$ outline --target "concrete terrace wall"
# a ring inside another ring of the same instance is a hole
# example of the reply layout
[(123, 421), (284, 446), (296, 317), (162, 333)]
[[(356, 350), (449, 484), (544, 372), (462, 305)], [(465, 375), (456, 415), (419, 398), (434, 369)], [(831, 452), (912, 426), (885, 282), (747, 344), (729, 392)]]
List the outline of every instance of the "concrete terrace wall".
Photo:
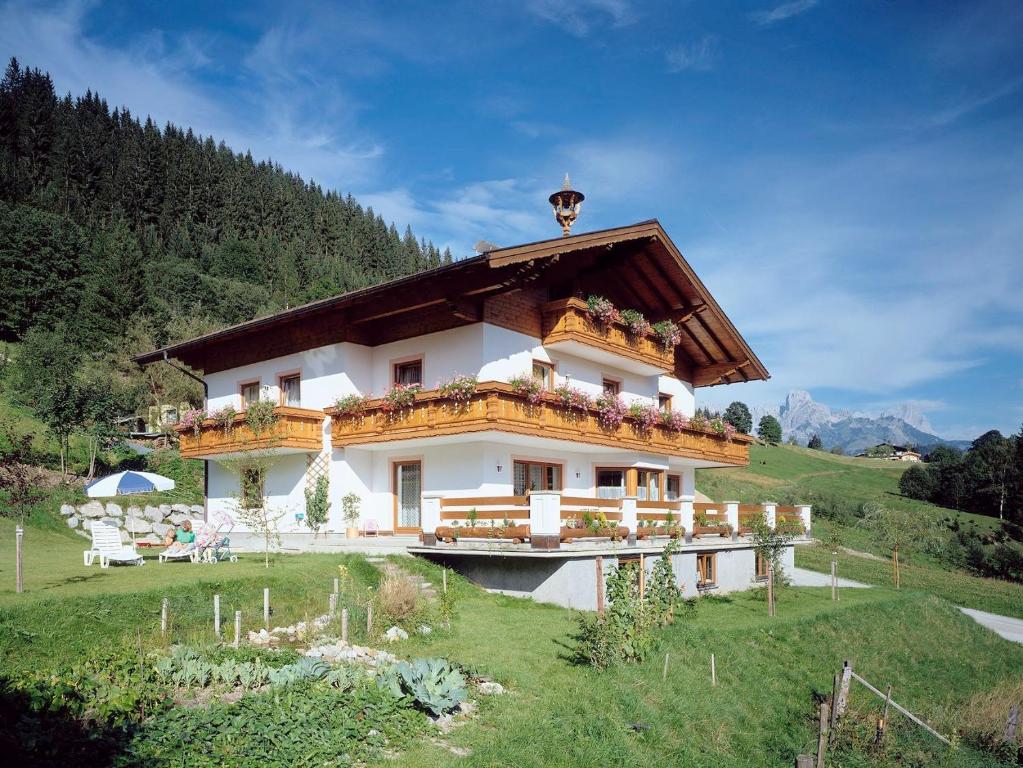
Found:
[[(595, 556), (590, 554), (549, 557), (504, 557), (488, 555), (473, 556), (439, 553), (430, 557), (451, 567), (488, 590), (580, 610), (596, 611), (597, 580)], [(755, 579), (755, 551), (751, 548), (736, 548), (717, 551), (717, 586), (708, 590), (697, 590), (696, 552), (682, 552), (672, 556), (672, 566), (684, 597), (689, 598), (704, 594), (725, 594), (764, 586)], [(603, 568), (605, 580), (610, 570), (619, 564), (619, 555), (603, 555)], [(783, 557), (783, 568), (788, 572), (793, 566), (793, 548), (788, 546)], [(659, 555), (647, 554), (645, 560), (645, 568), (650, 574)], [(636, 557), (625, 548), (620, 556)]]

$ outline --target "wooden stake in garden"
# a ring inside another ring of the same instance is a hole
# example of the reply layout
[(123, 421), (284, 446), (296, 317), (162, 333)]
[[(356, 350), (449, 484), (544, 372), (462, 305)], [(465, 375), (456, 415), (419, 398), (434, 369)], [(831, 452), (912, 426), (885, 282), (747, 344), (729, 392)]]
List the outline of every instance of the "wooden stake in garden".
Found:
[(234, 636), (234, 640), (233, 644), (234, 648), (238, 648), (240, 643), (241, 631), (241, 610), (235, 610)]
[(822, 702), (820, 707), (819, 728), (816, 762), (816, 768), (824, 768), (824, 761), (828, 743), (829, 719), (829, 706), (827, 702)]
[(339, 579), (338, 577), (334, 577), (333, 582), (333, 591), (334, 595), (339, 594)]
[(645, 599), (645, 555), (640, 552), (639, 559), (639, 595), (641, 601)]
[(597, 612), (600, 617), (604, 617), (604, 585), (603, 562), (602, 556), (598, 555), (595, 559), (596, 567), (596, 592)]
[(892, 685), (888, 684), (882, 715), (878, 722), (875, 742), (879, 745), (883, 743), (888, 720), (889, 707), (891, 703), (891, 699)]
[(270, 591), (269, 587), (265, 587), (263, 591), (263, 616), (264, 628), (269, 629), (270, 603)]
[(342, 643), (348, 643), (348, 631), (349, 613), (347, 608), (343, 608), (341, 612), (341, 639)]
[(710, 658), (711, 672), (711, 678), (712, 686), (716, 686), (717, 681), (716, 674), (716, 665), (715, 654), (712, 653)]
[(329, 614), (332, 618), (336, 613), (337, 610), (338, 596), (337, 592), (330, 594), (328, 602), (329, 610)]
[(168, 625), (169, 599), (165, 597), (162, 599), (161, 610), (161, 635), (166, 636)]
[(1014, 704), (1010, 709), (1007, 719), (1003, 739), (1003, 743), (1011, 745), (1015, 743), (1021, 720), (1020, 704)]
[(220, 595), (215, 593), (214, 598), (214, 623), (215, 635), (217, 639), (221, 639), (221, 626)]
[(447, 569), (445, 568), (442, 572), (443, 593), (447, 594)]
[(367, 606), (367, 635), (372, 637), (372, 629), (373, 607), (371, 602)]
[(837, 559), (835, 559), (837, 552), (833, 552), (833, 558), (831, 564), (831, 578), (832, 598), (833, 602), (838, 600), (837, 585)]
[(666, 680), (668, 671), (669, 663), (669, 654), (666, 652), (665, 656), (663, 668), (662, 673), (662, 682)]
[(16, 592), (21, 594), (24, 590), (23, 555), (23, 543), (24, 531), (23, 526), (19, 525), (16, 528)]
[(769, 616), (775, 616), (774, 591), (774, 570), (773, 563), (768, 563), (768, 570), (767, 591), (769, 612)]

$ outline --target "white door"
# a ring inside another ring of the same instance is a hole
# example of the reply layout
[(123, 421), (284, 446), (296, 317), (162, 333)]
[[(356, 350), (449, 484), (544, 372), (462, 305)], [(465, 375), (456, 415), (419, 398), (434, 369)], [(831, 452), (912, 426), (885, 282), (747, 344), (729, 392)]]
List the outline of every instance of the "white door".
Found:
[(422, 469), (421, 462), (400, 462), (395, 464), (395, 480), (396, 512), (395, 531), (419, 531), (421, 527)]

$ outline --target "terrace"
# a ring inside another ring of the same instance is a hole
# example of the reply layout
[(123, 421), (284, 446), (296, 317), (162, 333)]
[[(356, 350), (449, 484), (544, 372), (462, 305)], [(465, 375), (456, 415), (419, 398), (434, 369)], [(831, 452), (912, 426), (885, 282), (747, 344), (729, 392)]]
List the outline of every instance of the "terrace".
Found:
[(274, 410), (275, 422), (264, 431), (257, 433), (248, 425), (245, 412), (236, 413), (226, 422), (217, 419), (207, 418), (195, 426), (178, 426), (181, 457), (186, 458), (215, 459), (257, 451), (279, 454), (318, 452), (323, 448), (323, 411), (285, 406), (277, 406)]
[(624, 324), (619, 322), (599, 323), (589, 313), (586, 302), (575, 297), (547, 303), (542, 309), (543, 327), (543, 346), (552, 350), (560, 350), (582, 358), (613, 365), (643, 375), (656, 375), (673, 371), (675, 364), (674, 348), (665, 348), (651, 331), (639, 335), (630, 333)]
[(368, 401), (355, 413), (342, 413), (332, 408), (325, 410), (331, 418), (331, 438), (334, 447), (377, 444), (384, 446), (392, 441), (446, 437), (456, 439), (470, 434), (484, 432), (509, 433), (607, 447), (619, 450), (633, 450), (706, 462), (707, 466), (742, 466), (748, 464), (748, 446), (752, 439), (744, 435), (734, 435), (730, 439), (711, 430), (688, 426), (676, 429), (657, 424), (645, 429), (629, 416), (615, 429), (601, 426), (595, 406), (566, 407), (551, 393), (543, 393), (535, 404), (504, 382), (482, 382), (465, 402), (455, 402), (437, 390), (418, 392), (409, 407), (396, 410), (383, 398)]

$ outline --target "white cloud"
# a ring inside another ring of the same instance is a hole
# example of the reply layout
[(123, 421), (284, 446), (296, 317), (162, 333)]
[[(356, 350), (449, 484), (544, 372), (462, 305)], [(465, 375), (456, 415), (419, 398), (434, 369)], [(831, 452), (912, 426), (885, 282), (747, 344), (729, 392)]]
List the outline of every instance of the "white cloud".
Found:
[(754, 12), (749, 15), (751, 20), (762, 26), (769, 26), (806, 12), (818, 4), (818, 0), (792, 0), (765, 11)]
[(530, 0), (526, 8), (535, 16), (559, 27), (570, 34), (579, 37), (585, 37), (596, 27), (609, 23), (615, 27), (624, 26), (633, 22), (635, 18), (632, 3), (627, 0), (576, 0), (572, 3), (561, 0)]
[(676, 73), (686, 71), (708, 71), (713, 69), (720, 57), (720, 47), (718, 38), (713, 35), (706, 35), (691, 44), (680, 44), (668, 50), (665, 54), (665, 58), (669, 72)]
[(58, 93), (84, 94), (87, 88), (100, 93), (112, 107), (125, 105), (138, 117), (152, 116), (160, 126), (169, 121), (225, 142), (237, 152), (251, 151), (257, 159), (271, 159), (296, 172), (330, 186), (364, 182), (376, 168), (386, 149), (378, 140), (359, 131), (354, 119), (360, 109), (335, 88), (325, 88), (308, 72), (293, 65), (303, 39), (297, 34), (271, 28), (244, 60), (248, 85), (242, 95), (232, 91), (229, 100), (213, 86), (200, 84), (199, 77), (210, 64), (210, 42), (191, 34), (174, 37), (155, 31), (122, 48), (103, 44), (86, 34), (86, 19), (92, 4), (71, 2), (46, 9), (15, 1), (0, 8), (0, 48), (15, 54), (26, 66), (38, 66), (51, 72)]

